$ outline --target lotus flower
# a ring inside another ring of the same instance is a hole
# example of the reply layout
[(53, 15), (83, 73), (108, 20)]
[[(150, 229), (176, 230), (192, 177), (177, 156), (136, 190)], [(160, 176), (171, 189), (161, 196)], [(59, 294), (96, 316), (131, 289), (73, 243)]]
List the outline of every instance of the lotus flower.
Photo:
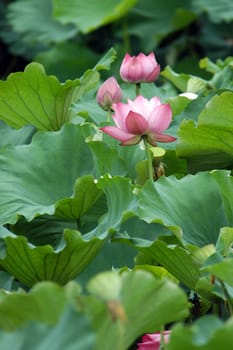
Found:
[(133, 101), (128, 99), (128, 103), (127, 104), (120, 102), (112, 105), (112, 109), (116, 113), (112, 116), (116, 126), (106, 126), (101, 128), (101, 130), (117, 140), (121, 141), (121, 145), (133, 145), (139, 143), (142, 138), (145, 138), (152, 146), (156, 146), (158, 142), (172, 142), (177, 139), (173, 137), (162, 133), (169, 127), (172, 119), (172, 112), (169, 104), (162, 104), (160, 98), (154, 97), (149, 100), (140, 95)]
[(122, 97), (122, 92), (120, 87), (117, 81), (114, 77), (109, 77), (99, 88), (97, 94), (97, 101), (100, 106), (105, 110), (109, 110), (111, 108), (112, 104), (121, 101)]
[[(142, 338), (142, 342), (137, 344), (138, 346), (137, 350), (159, 350), (160, 348), (160, 346), (161, 336), (159, 332), (151, 334), (145, 334)], [(170, 335), (170, 331), (164, 331), (164, 341), (167, 342), (168, 342)]]
[(136, 83), (145, 82), (149, 83), (155, 81), (158, 76), (159, 76), (160, 72), (160, 65), (156, 62), (155, 56), (153, 52), (152, 52), (147, 56), (141, 52), (138, 56), (131, 56), (127, 53), (124, 58), (121, 65), (120, 69), (120, 73), (122, 80), (131, 83)]

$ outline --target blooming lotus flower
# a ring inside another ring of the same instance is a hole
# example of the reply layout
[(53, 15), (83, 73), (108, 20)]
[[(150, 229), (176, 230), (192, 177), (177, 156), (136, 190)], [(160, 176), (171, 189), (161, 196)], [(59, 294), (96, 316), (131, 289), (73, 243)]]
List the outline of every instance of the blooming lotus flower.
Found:
[(97, 101), (98, 103), (103, 109), (108, 110), (111, 108), (112, 104), (121, 101), (122, 97), (122, 92), (120, 87), (117, 81), (114, 77), (109, 77), (99, 88), (97, 94)]
[(159, 76), (160, 72), (160, 65), (156, 62), (155, 56), (153, 52), (152, 52), (147, 56), (141, 52), (138, 56), (131, 56), (127, 53), (124, 58), (121, 65), (120, 69), (120, 73), (122, 80), (130, 83), (151, 82), (155, 81), (158, 76)]
[(169, 104), (162, 104), (160, 98), (154, 97), (149, 100), (140, 95), (133, 101), (129, 99), (127, 104), (120, 102), (112, 105), (112, 109), (116, 113), (112, 116), (116, 126), (106, 126), (101, 128), (101, 130), (117, 140), (121, 141), (121, 145), (131, 145), (139, 143), (142, 138), (145, 138), (152, 146), (156, 146), (156, 142), (172, 142), (177, 139), (173, 137), (162, 133), (167, 129), (171, 122), (172, 118), (172, 112)]
[[(138, 346), (137, 350), (159, 350), (160, 348), (160, 346), (161, 336), (159, 332), (151, 334), (145, 334), (142, 338), (142, 342), (137, 344)], [(170, 335), (170, 331), (164, 331), (164, 341), (167, 343), (169, 339)]]

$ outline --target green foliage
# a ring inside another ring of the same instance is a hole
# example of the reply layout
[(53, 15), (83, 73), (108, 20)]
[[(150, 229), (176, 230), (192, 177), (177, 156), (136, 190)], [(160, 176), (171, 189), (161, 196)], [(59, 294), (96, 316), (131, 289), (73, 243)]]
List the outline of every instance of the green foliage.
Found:
[(35, 0), (20, 0), (9, 4), (8, 9), (8, 20), (15, 32), (21, 34), (21, 41), (31, 44), (36, 43), (42, 43), (44, 44), (54, 42), (58, 42), (62, 41), (71, 37), (75, 34), (77, 30), (71, 25), (64, 26), (52, 18), (52, 2), (45, 0), (41, 1)]
[[(99, 76), (97, 72), (89, 70), (81, 79), (77, 79), (73, 81), (68, 81), (64, 84), (59, 83), (55, 76), (47, 76), (42, 65), (35, 63), (30, 63), (23, 72), (12, 73), (9, 77), (7, 81), (1, 81), (0, 89), (1, 93), (1, 100), (0, 104), (1, 110), (1, 119), (15, 128), (19, 128), (27, 124), (31, 124), (41, 130), (59, 130), (64, 123), (70, 120), (71, 116), (70, 104), (78, 100), (82, 95), (86, 91), (97, 84)], [(29, 105), (33, 103), (33, 108)]]
[[(120, 275), (113, 272), (108, 272), (98, 275), (91, 280), (88, 285), (88, 290), (93, 294), (99, 298), (98, 308), (96, 304), (96, 300), (88, 299), (88, 306), (94, 313), (94, 327), (98, 330), (97, 349), (109, 349), (109, 347), (117, 349), (127, 349), (130, 344), (147, 329), (151, 332), (155, 329), (159, 329), (163, 324), (171, 322), (174, 319), (182, 319), (187, 315), (188, 309), (188, 304), (184, 295), (178, 287), (174, 283), (164, 280), (156, 280), (154, 276), (148, 272), (137, 270), (136, 271), (124, 272)], [(166, 309), (173, 310), (166, 313)], [(135, 327), (130, 327), (133, 322)], [(174, 296), (171, 299), (169, 294)], [(142, 317), (137, 317), (139, 313)], [(159, 314), (159, 318), (154, 316)], [(174, 297), (176, 301), (174, 304)]]
[[(0, 155), (1, 167), (0, 171), (1, 185), (1, 196), (0, 200), (1, 224), (16, 223), (18, 215), (24, 216), (30, 222), (35, 216), (45, 214), (54, 214), (57, 206), (63, 207), (60, 200), (73, 196), (73, 191), (76, 191), (75, 197), (77, 194), (77, 183), (74, 189), (76, 179), (91, 172), (93, 167), (92, 161), (90, 157), (90, 152), (85, 145), (85, 141), (82, 135), (81, 126), (67, 125), (58, 132), (42, 132), (35, 135), (31, 144), (14, 147), (10, 146), (2, 149)], [(81, 197), (79, 200), (79, 210), (82, 212), (80, 205), (84, 208), (87, 204), (81, 204)], [(81, 190), (81, 196), (85, 199)], [(75, 202), (74, 198), (71, 202)], [(73, 159), (72, 154), (75, 155)]]
[(83, 0), (69, 0), (65, 2), (58, 0), (53, 0), (54, 8), (54, 17), (59, 21), (64, 24), (71, 23), (75, 24), (80, 31), (84, 33), (90, 32), (103, 25), (114, 21), (125, 15), (129, 10), (136, 2), (136, 0), (121, 0), (120, 2), (116, 0), (111, 0), (105, 1), (104, 6), (100, 6), (100, 3), (93, 0), (86, 2), (81, 1)]
[(208, 15), (213, 22), (219, 22), (224, 21), (228, 22), (232, 21), (233, 15), (233, 9), (232, 4), (230, 0), (225, 0), (218, 2), (214, 2), (210, 0), (205, 0), (204, 2), (200, 0), (198, 0), (193, 2), (193, 5), (196, 10), (197, 8), (197, 11), (204, 12), (204, 11), (208, 13)]
[[(142, 335), (169, 328), (172, 332), (169, 343), (164, 345), (164, 350), (231, 349), (232, 339), (233, 289), (232, 268), (233, 221), (232, 132), (233, 79), (232, 36), (233, 7), (231, 1), (138, 0), (106, 1), (14, 0), (0, 6), (1, 47), (0, 70), (3, 78), (0, 83), (0, 310), (2, 315), (0, 323), (0, 342), (3, 349), (57, 350), (92, 349), (134, 350)], [(96, 102), (96, 91), (106, 77), (116, 76), (123, 93), (123, 103), (135, 98), (135, 86), (121, 81), (119, 73), (120, 62), (126, 52), (133, 54), (154, 52), (161, 67), (160, 77), (154, 84), (142, 83), (139, 92), (148, 99), (157, 96), (172, 107), (172, 121), (166, 133), (178, 139), (173, 143), (162, 144), (152, 150), (154, 179), (149, 180), (148, 161), (143, 144), (124, 147), (100, 130), (102, 126), (114, 124)], [(193, 93), (186, 96), (179, 93)]]
[[(211, 243), (215, 243), (219, 233), (219, 229), (227, 224), (227, 219), (222, 207), (222, 198), (218, 187), (212, 176), (208, 173), (198, 173), (196, 176), (188, 175), (179, 180), (174, 177), (163, 177), (155, 183), (147, 182), (139, 194), (139, 217), (149, 222), (157, 222), (163, 224), (171, 230), (181, 239), (185, 242), (191, 243), (200, 246)], [(194, 189), (191, 192), (190, 188)], [(213, 219), (209, 220), (210, 216)]]
[(54, 281), (62, 285), (75, 278), (90, 262), (96, 255), (100, 249), (103, 243), (102, 239), (94, 238), (89, 240), (82, 237), (78, 231), (67, 229), (64, 233), (64, 241), (62, 240), (60, 245), (55, 251), (50, 245), (36, 247), (26, 241), (25, 237), (21, 236), (17, 237), (4, 237), (5, 252), (1, 252), (2, 257), (0, 260), (0, 266), (10, 273), (22, 283), (26, 286), (30, 287), (39, 281), (48, 280)]
[(209, 170), (217, 168), (224, 168), (232, 166), (232, 109), (233, 94), (232, 91), (226, 91), (211, 98), (207, 103), (205, 107), (198, 116), (198, 122), (197, 126), (193, 121), (184, 121), (180, 128), (179, 134), (180, 142), (177, 148), (179, 156), (187, 159), (189, 168), (191, 172), (195, 172), (199, 170)]
[(192, 326), (177, 325), (172, 333), (170, 344), (165, 349), (172, 350), (194, 350), (198, 349), (209, 350), (217, 350), (224, 346), (224, 349), (231, 349), (232, 339), (232, 318), (230, 319), (224, 325), (217, 317), (211, 316), (206, 316), (199, 320)]

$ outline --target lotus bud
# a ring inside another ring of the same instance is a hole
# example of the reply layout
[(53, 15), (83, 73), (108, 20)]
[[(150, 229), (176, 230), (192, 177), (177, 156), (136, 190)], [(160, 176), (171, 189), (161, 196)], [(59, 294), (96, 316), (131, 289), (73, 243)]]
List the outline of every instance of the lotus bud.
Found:
[(113, 103), (117, 103), (121, 101), (122, 97), (122, 92), (120, 87), (117, 81), (114, 77), (109, 77), (99, 88), (97, 94), (97, 101), (100, 106), (105, 110), (110, 110)]
[(120, 75), (123, 80), (130, 83), (139, 83), (144, 82), (148, 83), (152, 82), (156, 80), (160, 73), (160, 65), (156, 62), (155, 56), (153, 52), (152, 52), (147, 56), (141, 52), (138, 56), (131, 56), (127, 53), (124, 58), (121, 65), (120, 70)]

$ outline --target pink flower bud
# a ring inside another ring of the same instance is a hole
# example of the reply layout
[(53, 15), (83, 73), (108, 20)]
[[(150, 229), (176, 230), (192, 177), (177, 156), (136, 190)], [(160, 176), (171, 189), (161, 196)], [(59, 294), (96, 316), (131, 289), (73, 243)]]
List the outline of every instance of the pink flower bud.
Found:
[(121, 101), (122, 97), (122, 92), (120, 87), (118, 83), (114, 77), (109, 77), (99, 88), (97, 94), (97, 101), (100, 106), (105, 110), (106, 110), (110, 109), (113, 103), (116, 103)]
[(131, 56), (127, 53), (124, 58), (121, 65), (120, 69), (120, 73), (122, 80), (131, 83), (135, 83), (146, 82), (150, 83), (156, 80), (160, 73), (160, 65), (156, 62), (155, 56), (153, 52), (152, 52), (147, 56), (141, 53), (137, 56)]

